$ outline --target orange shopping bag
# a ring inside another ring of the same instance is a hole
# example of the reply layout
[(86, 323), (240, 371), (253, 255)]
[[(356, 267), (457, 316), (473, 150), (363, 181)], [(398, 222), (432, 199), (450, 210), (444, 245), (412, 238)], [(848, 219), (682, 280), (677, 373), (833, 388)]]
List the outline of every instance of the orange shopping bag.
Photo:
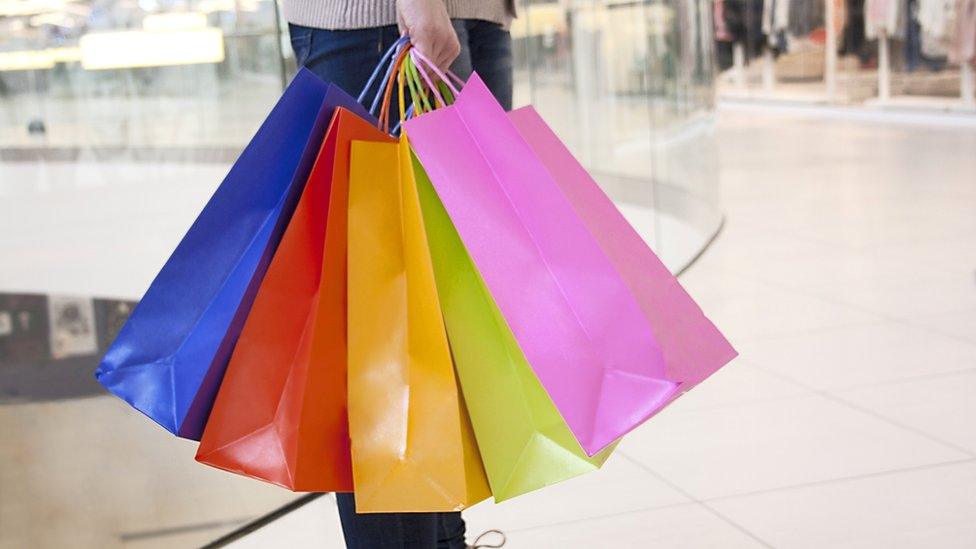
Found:
[(464, 403), (458, 387), (439, 304), (408, 144), (403, 139), (399, 145), (374, 142), (353, 142), (350, 173), (349, 230), (349, 413), (357, 512), (447, 511), (460, 510), (489, 496), (486, 478)]
[(229, 364), (198, 450), (196, 460), (223, 469), (264, 480), (298, 491), (349, 491), (353, 489), (347, 416), (346, 363), (346, 257), (349, 150), (352, 139), (392, 143), (392, 139), (356, 115), (340, 107), (333, 118), (301, 199), (264, 279)]
[[(487, 498), (490, 493), (476, 442), (455, 374), (440, 307), (420, 205), (411, 153), (405, 137), (398, 144), (354, 141), (351, 150), (349, 192), (349, 335), (348, 394), (354, 480), (357, 512), (426, 512), (459, 510)], [(404, 112), (401, 86), (400, 113)], [(383, 112), (380, 121), (389, 120)]]

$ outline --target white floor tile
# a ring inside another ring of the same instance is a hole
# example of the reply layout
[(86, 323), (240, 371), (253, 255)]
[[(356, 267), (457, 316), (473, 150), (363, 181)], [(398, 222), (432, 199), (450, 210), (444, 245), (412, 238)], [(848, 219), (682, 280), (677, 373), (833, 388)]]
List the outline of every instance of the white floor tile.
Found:
[(937, 438), (967, 449), (976, 457), (976, 369), (968, 373), (942, 376), (925, 379), (888, 384), (839, 393), (841, 398), (929, 434)]
[(263, 549), (278, 548), (301, 549), (339, 549), (345, 547), (336, 505), (332, 495), (325, 495), (272, 523), (229, 545), (232, 549)]
[(949, 273), (937, 273), (922, 277), (912, 278), (876, 278), (838, 283), (830, 287), (822, 287), (810, 290), (812, 294), (821, 296), (836, 302), (852, 305), (870, 312), (893, 318), (911, 321), (917, 317), (976, 308), (976, 280), (971, 269), (961, 270)]
[(154, 531), (139, 533), (135, 536), (123, 538), (120, 542), (122, 549), (162, 549), (185, 548), (200, 548), (243, 525), (242, 523), (217, 526), (210, 528), (201, 528), (185, 532), (179, 531)]
[(726, 516), (776, 547), (803, 549), (887, 549), (912, 548), (969, 549), (976, 546), (976, 477), (976, 463), (952, 465), (753, 495), (714, 501), (709, 503)]
[(743, 276), (719, 271), (697, 271), (693, 268), (682, 280), (689, 292), (699, 303), (705, 313), (723, 332), (735, 346), (738, 339), (801, 332), (829, 327), (881, 321), (879, 316), (795, 291), (783, 289), (768, 283)]
[(911, 322), (948, 335), (966, 340), (976, 344), (976, 308), (967, 310), (940, 314), (936, 315), (915, 317), (909, 321)]
[[(966, 277), (968, 269), (961, 268), (974, 244), (957, 240), (933, 241), (861, 248), (850, 248), (806, 241), (780, 234), (745, 235), (741, 244), (724, 247), (718, 243), (716, 253), (704, 256), (702, 265), (771, 282), (781, 287), (792, 288), (831, 298), (843, 295), (871, 294), (872, 283), (884, 286), (911, 285), (923, 287), (931, 284), (933, 280), (951, 280), (953, 276)], [(937, 301), (938, 296), (934, 294), (929, 297)]]
[(497, 504), (487, 500), (464, 513), (471, 532), (495, 528), (503, 530), (515, 530), (658, 507), (688, 502), (689, 499), (654, 476), (623, 457), (614, 454), (601, 470), (528, 494)]
[(717, 372), (676, 401), (670, 406), (669, 411), (680, 411), (719, 407), (755, 401), (787, 398), (810, 394), (810, 391), (797, 384), (767, 373), (748, 364), (745, 360), (738, 359)]
[(700, 549), (705, 548), (742, 549), (760, 548), (764, 546), (736, 528), (696, 504), (690, 504), (651, 511), (630, 513), (610, 517), (508, 533), (507, 549), (594, 549), (598, 548), (669, 549)]
[(685, 412), (667, 410), (622, 440), (620, 451), (640, 462), (699, 499), (730, 495), (961, 459), (969, 456), (961, 452), (820, 396), (812, 396)]
[(940, 373), (970, 370), (976, 367), (976, 346), (956, 339), (903, 323), (893, 322), (841, 327), (800, 334), (743, 340), (737, 344), (742, 357), (764, 369), (773, 371), (812, 387), (820, 389), (841, 389), (880, 382)]

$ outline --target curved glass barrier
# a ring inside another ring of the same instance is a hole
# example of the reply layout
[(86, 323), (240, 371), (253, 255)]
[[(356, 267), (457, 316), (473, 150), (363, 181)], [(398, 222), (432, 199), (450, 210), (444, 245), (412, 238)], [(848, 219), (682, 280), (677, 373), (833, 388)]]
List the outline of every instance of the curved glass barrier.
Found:
[(717, 173), (714, 137), (713, 58), (710, 3), (700, 0), (644, 1), (532, 2), (523, 4), (512, 29), (516, 47), (516, 105), (532, 103), (609, 194), (671, 269), (677, 272), (693, 258), (718, 229), (722, 219), (717, 206)]

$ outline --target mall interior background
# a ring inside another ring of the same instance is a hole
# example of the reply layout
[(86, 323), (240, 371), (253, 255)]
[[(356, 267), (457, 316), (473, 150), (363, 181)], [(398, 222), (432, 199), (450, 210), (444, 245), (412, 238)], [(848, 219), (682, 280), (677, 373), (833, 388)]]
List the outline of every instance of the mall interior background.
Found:
[[(513, 25), (516, 105), (534, 104), (674, 273), (693, 266), (681, 280), (740, 348), (743, 358), (625, 443), (604, 471), (506, 507), (473, 511), (472, 528), (506, 528), (515, 547), (598, 547), (594, 532), (622, 547), (921, 547), (935, 535), (943, 547), (976, 545), (971, 516), (976, 516), (976, 443), (962, 419), (976, 412), (964, 397), (976, 365), (976, 300), (971, 283), (976, 229), (976, 112), (969, 66), (960, 62), (952, 29), (932, 30), (936, 7), (976, 9), (972, 1), (762, 0), (525, 0)], [(271, 0), (0, 0), (0, 457), (0, 547), (196, 547), (294, 500), (295, 494), (196, 465), (191, 443), (172, 438), (100, 390), (90, 375), (100, 354), (295, 71), (285, 26)], [(332, 504), (325, 498), (237, 545), (271, 547), (339, 539)], [(846, 516), (861, 514), (886, 490), (912, 503), (827, 530), (835, 497), (852, 501)], [(947, 384), (938, 410), (896, 391), (916, 378)], [(853, 396), (847, 383), (821, 383), (823, 374), (889, 388)], [(844, 482), (869, 482), (891, 472), (912, 476), (851, 491)], [(886, 22), (865, 36), (864, 13)], [(900, 416), (892, 402), (903, 403), (921, 415)], [(773, 512), (783, 506), (801, 508), (804, 516)], [(835, 494), (801, 492), (822, 483)]]

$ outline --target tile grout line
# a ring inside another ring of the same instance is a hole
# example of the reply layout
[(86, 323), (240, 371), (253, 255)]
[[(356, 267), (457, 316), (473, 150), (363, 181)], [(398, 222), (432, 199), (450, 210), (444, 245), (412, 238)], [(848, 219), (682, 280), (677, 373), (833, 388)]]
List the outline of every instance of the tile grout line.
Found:
[(736, 361), (741, 363), (745, 367), (754, 369), (794, 386), (799, 390), (794, 394), (752, 398), (735, 401), (729, 401), (689, 408), (682, 408), (668, 409), (671, 414), (683, 414), (732, 408), (819, 396), (823, 396), (827, 393), (836, 396), (840, 393), (930, 380), (963, 376), (976, 375), (976, 368), (968, 368), (957, 370), (924, 374), (841, 387), (834, 389), (820, 389), (804, 384), (792, 378), (758, 364), (747, 358), (738, 357)]
[[(796, 385), (808, 393), (819, 395), (826, 393), (837, 395), (845, 392), (912, 383), (936, 379), (948, 378), (960, 376), (967, 376), (976, 374), (976, 367), (966, 368), (941, 372), (935, 372), (881, 380), (827, 389), (818, 388), (804, 383), (796, 379), (762, 365), (747, 358), (739, 357), (735, 359), (750, 367), (781, 380)], [(740, 402), (744, 404), (755, 402), (768, 401), (785, 399), (790, 397), (785, 396), (781, 397), (770, 397)], [(715, 405), (724, 407), (733, 405), (738, 403), (729, 403), (725, 405)], [(793, 395), (794, 398), (805, 395)]]
[[(933, 328), (881, 312), (853, 303), (821, 294), (806, 288), (785, 284), (780, 281), (753, 274), (744, 273), (738, 270), (719, 267), (715, 269), (746, 279), (751, 282), (767, 284), (781, 291), (786, 291), (834, 305), (844, 307), (875, 317), (882, 321), (894, 323), (913, 328), (932, 334), (944, 337), (973, 346), (973, 342), (965, 338)], [(812, 330), (782, 334), (772, 334), (772, 338), (781, 335), (797, 335), (818, 330), (828, 331), (849, 326), (868, 325), (881, 322), (858, 322), (827, 327), (816, 328)], [(929, 314), (924, 316), (934, 316), (965, 312), (973, 309), (970, 306), (961, 309)], [(768, 336), (760, 336), (756, 339), (763, 339)]]
[(769, 549), (776, 549), (773, 545), (763, 539), (740, 524), (721, 513), (704, 501), (698, 498), (645, 464), (637, 460), (621, 450), (615, 452), (634, 465), (650, 474), (688, 499), (694, 504), (702, 508), (717, 518), (726, 523), (761, 545)]
[[(892, 322), (898, 323), (907, 326), (926, 332), (930, 334), (939, 335), (946, 338), (972, 346), (976, 346), (976, 343), (964, 337), (960, 336), (934, 328), (929, 327), (924, 325), (901, 319), (893, 318)], [(941, 314), (950, 314), (969, 311), (968, 310), (956, 311), (949, 311)]]
[(507, 533), (518, 532), (528, 532), (553, 527), (584, 523), (590, 521), (601, 520), (630, 515), (682, 507), (696, 504), (696, 502), (690, 501), (683, 501), (681, 502), (647, 507), (587, 517), (529, 526), (513, 529), (505, 529)]
[[(923, 464), (910, 467), (899, 468), (854, 475), (807, 482), (745, 492), (741, 492), (705, 498), (696, 498), (662, 476), (635, 458), (617, 449), (616, 452), (633, 464), (646, 471), (688, 497), (693, 503), (704, 504), (738, 498), (754, 496), (805, 488), (850, 482), (865, 479), (910, 473), (972, 463), (976, 462), (976, 458), (970, 457), (934, 463)], [(688, 503), (664, 506), (662, 508), (686, 505)]]
[(716, 502), (745, 497), (755, 496), (806, 488), (851, 482), (866, 479), (916, 472), (960, 465), (976, 462), (976, 458), (964, 458), (956, 460), (952, 460), (909, 467), (893, 469), (843, 477), (839, 477), (784, 486), (717, 496), (703, 499), (702, 502)]
[(752, 343), (761, 343), (770, 340), (774, 340), (807, 335), (812, 335), (841, 329), (862, 327), (875, 326), (891, 323), (891, 321), (877, 316), (876, 319), (868, 321), (856, 321), (805, 329), (778, 332), (761, 335), (750, 335), (737, 338), (737, 340), (746, 341)]
[[(798, 392), (794, 394), (771, 397), (762, 397), (745, 400), (725, 402), (691, 408), (677, 408), (672, 410), (668, 409), (667, 413), (672, 414), (684, 414), (726, 409), (757, 404), (771, 403), (800, 398), (807, 398), (814, 395), (805, 388), (800, 388), (805, 392)], [(675, 404), (675, 406), (680, 406), (680, 404)]]
[(816, 395), (889, 424), (893, 426), (920, 436), (930, 441), (955, 450), (962, 453), (970, 458), (976, 458), (976, 453), (966, 448), (942, 439), (923, 430), (903, 423), (878, 412), (856, 404), (840, 396), (822, 389), (815, 388), (780, 372), (775, 372), (758, 365), (753, 366), (766, 373), (794, 383), (805, 388)]
[(934, 442), (955, 450), (968, 456), (973, 459), (976, 459), (976, 453), (966, 448), (942, 439), (923, 430), (906, 424), (875, 411), (852, 402), (834, 394), (823, 391), (818, 394), (827, 399), (885, 422), (891, 425), (913, 433)]
[[(970, 375), (976, 374), (976, 367), (949, 371), (929, 373), (865, 383), (823, 390), (836, 395), (845, 392), (897, 385), (906, 384), (914, 382), (924, 382), (924, 381)], [(759, 365), (754, 367), (761, 368)]]

